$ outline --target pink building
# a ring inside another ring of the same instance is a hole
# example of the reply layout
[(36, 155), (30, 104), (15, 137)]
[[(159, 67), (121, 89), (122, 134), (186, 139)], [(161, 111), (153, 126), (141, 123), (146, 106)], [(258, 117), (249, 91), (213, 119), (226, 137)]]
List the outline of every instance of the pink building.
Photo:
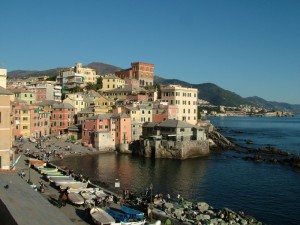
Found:
[(49, 135), (50, 131), (50, 113), (43, 111), (42, 108), (37, 105), (29, 105), (25, 103), (27, 102), (21, 101), (15, 101), (13, 104), (14, 127), (14, 131), (13, 134), (15, 139), (16, 139), (22, 136), (24, 138), (39, 138), (46, 135)]
[(47, 100), (47, 89), (45, 86), (44, 88), (40, 87), (35, 89), (37, 90), (35, 91), (36, 95), (36, 100), (37, 102), (41, 102), (45, 100)]
[(110, 119), (110, 114), (97, 114), (99, 115), (92, 116), (83, 120), (82, 123), (82, 143), (85, 144), (91, 144), (94, 146), (95, 146), (95, 142), (94, 138), (95, 132), (110, 132), (111, 128)]
[(160, 123), (168, 119), (176, 119), (177, 113), (178, 110), (176, 106), (172, 105), (164, 104), (157, 104), (153, 106), (152, 115), (152, 122), (159, 123)]
[(124, 114), (117, 114), (112, 116), (111, 118), (115, 124), (115, 141), (116, 145), (123, 144), (128, 144), (132, 141), (131, 132), (131, 119), (129, 115), (122, 113)]
[(75, 110), (73, 106), (71, 104), (67, 103), (58, 103), (53, 105), (53, 109), (51, 117), (51, 134), (53, 135), (57, 135), (66, 134), (68, 130), (67, 130), (70, 125), (71, 127), (74, 123), (74, 118)]
[(82, 144), (86, 146), (90, 144), (94, 147), (100, 150), (114, 150), (120, 146), (120, 145), (124, 144), (128, 145), (131, 141), (131, 118), (124, 114), (99, 114), (94, 116), (87, 118), (82, 122)]

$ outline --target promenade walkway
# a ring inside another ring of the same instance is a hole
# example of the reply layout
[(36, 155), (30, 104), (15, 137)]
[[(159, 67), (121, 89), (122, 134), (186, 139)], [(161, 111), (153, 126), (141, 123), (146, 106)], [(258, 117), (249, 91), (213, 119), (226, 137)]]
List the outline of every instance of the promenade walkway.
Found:
[[(74, 207), (73, 205), (67, 204), (65, 207), (59, 208), (50, 203), (47, 199), (53, 198), (58, 199), (59, 193), (57, 189), (55, 189), (42, 179), (42, 176), (35, 170), (31, 168), (30, 170), (26, 163), (27, 156), (22, 155), (16, 167), (16, 172), (0, 172), (0, 224), (3, 225), (42, 225), (80, 225), (93, 224), (89, 216), (85, 212), (83, 207)], [(36, 184), (38, 187), (39, 181), (43, 181), (47, 185), (43, 194), (38, 191), (36, 191), (25, 181), (30, 178), (32, 183)], [(18, 175), (21, 170), (25, 171), (26, 175), (23, 179)], [(8, 188), (4, 188), (8, 186)]]

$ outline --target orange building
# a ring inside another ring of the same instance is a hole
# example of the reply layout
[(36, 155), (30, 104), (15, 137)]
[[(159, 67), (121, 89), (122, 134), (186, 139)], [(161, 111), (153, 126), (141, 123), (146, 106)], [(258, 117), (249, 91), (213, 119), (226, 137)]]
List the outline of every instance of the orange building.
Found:
[(74, 124), (74, 118), (75, 110), (73, 106), (71, 104), (67, 103), (59, 103), (53, 105), (53, 108), (51, 120), (51, 134), (55, 135), (59, 135), (67, 133), (68, 130), (67, 129)]
[(122, 70), (114, 73), (114, 74), (122, 79), (135, 79), (139, 81), (139, 85), (142, 86), (151, 86), (153, 85), (154, 77), (154, 64), (152, 64), (141, 62), (135, 62), (131, 63), (131, 68), (124, 70)]

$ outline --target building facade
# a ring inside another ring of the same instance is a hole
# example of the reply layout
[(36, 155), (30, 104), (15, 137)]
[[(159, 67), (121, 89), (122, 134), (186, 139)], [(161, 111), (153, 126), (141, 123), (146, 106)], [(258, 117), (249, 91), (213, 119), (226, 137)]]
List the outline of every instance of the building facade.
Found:
[(68, 130), (68, 127), (74, 125), (74, 120), (75, 110), (73, 106), (71, 104), (67, 103), (58, 103), (53, 105), (53, 109), (51, 117), (51, 134), (56, 135), (66, 134)]
[(25, 101), (28, 105), (33, 104), (37, 103), (36, 102), (36, 93), (32, 91), (30, 91), (24, 88), (15, 88), (10, 90), (15, 95), (15, 99), (18, 100)]
[(102, 91), (112, 90), (118, 88), (123, 88), (125, 85), (125, 80), (122, 79), (112, 74), (108, 75), (107, 75), (102, 78)]
[(5, 69), (0, 69), (0, 87), (2, 87), (6, 89), (7, 77), (7, 70)]
[(76, 63), (75, 66), (66, 70), (62, 70), (57, 77), (57, 81), (56, 79), (58, 85), (62, 86), (62, 90), (64, 93), (68, 91), (68, 89), (71, 89), (77, 87), (83, 87), (87, 85), (87, 83), (97, 84), (97, 79), (100, 75), (97, 75), (95, 70), (90, 68), (84, 68), (81, 63)]
[(167, 86), (161, 86), (161, 101), (170, 105), (175, 105), (177, 108), (177, 120), (185, 121), (186, 122), (194, 125), (197, 124), (198, 107), (197, 105), (198, 93), (198, 89), (193, 88), (189, 88), (183, 87), (179, 85), (169, 85)]
[(139, 85), (142, 86), (151, 86), (153, 85), (154, 77), (154, 64), (147, 63), (141, 62), (134, 62), (132, 63), (131, 64), (131, 68), (128, 69), (115, 72), (115, 75), (123, 79), (135, 79), (139, 81)]
[(11, 113), (11, 108), (10, 99), (13, 94), (2, 87), (0, 87), (0, 135), (1, 139), (0, 144), (0, 169), (7, 170), (8, 170), (11, 164), (14, 159), (14, 155), (13, 151), (11, 151), (12, 144), (12, 140)]

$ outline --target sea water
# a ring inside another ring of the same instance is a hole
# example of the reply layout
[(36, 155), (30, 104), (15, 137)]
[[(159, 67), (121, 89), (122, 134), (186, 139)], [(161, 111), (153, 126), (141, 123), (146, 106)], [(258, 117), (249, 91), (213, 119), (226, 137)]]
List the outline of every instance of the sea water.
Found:
[[(244, 160), (235, 151), (224, 150), (223, 152), (213, 153), (210, 156), (187, 160), (155, 159), (155, 160), (112, 153), (108, 154), (92, 155), (64, 159), (60, 164), (71, 168), (75, 171), (89, 176), (91, 180), (96, 180), (104, 184), (110, 189), (119, 193), (126, 189), (136, 192), (141, 192), (153, 185), (153, 193), (168, 193), (174, 198), (179, 194), (186, 199), (196, 201), (204, 201), (216, 208), (222, 208), (227, 207), (237, 211), (241, 210), (266, 224), (283, 225), (300, 224), (300, 173), (297, 169), (277, 164), (259, 163)], [(217, 117), (209, 118), (214, 126), (219, 127), (224, 136), (231, 137), (239, 144), (254, 148), (270, 146), (298, 154), (300, 150), (300, 117), (269, 118), (247, 117)], [(245, 140), (253, 140), (253, 145), (247, 145)], [(120, 183), (120, 188), (115, 188), (116, 178)]]

